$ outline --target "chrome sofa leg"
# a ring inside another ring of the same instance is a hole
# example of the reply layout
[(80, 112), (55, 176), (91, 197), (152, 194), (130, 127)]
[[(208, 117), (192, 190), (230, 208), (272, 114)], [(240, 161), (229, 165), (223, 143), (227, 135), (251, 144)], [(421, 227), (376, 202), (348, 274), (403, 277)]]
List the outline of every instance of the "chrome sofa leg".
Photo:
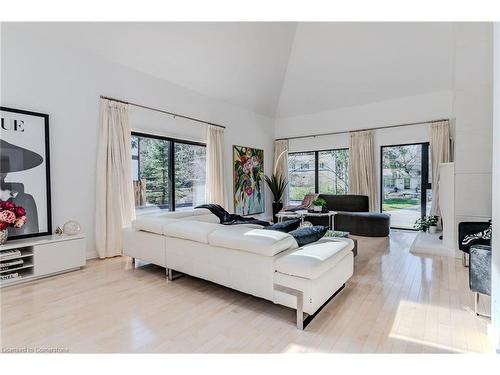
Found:
[(183, 276), (184, 276), (184, 274), (179, 272), (178, 271), (176, 275), (174, 275), (174, 270), (170, 268), (166, 268), (166, 271), (167, 277), (169, 281), (173, 281)]
[(474, 295), (474, 309), (475, 315), (479, 315), (478, 312), (479, 297), (479, 293), (475, 292)]
[(295, 289), (278, 284), (275, 283), (273, 286), (274, 290), (297, 297), (296, 320), (297, 329), (302, 330), (313, 320), (332, 299), (345, 288), (345, 283), (312, 315), (307, 315), (309, 314), (303, 312), (303, 291)]
[(462, 262), (463, 266), (467, 268), (468, 266), (469, 268), (468, 255), (468, 254), (464, 252), (462, 254)]
[(303, 300), (303, 292), (299, 290), (288, 287), (278, 284), (274, 284), (274, 290), (279, 291), (283, 293), (295, 296), (297, 301), (296, 316), (296, 323), (297, 329), (302, 330), (304, 329), (304, 323)]
[(304, 322), (303, 303), (303, 294), (300, 290), (299, 293), (301, 295), (297, 295), (297, 300), (296, 319), (296, 323), (297, 329), (302, 330), (304, 329)]
[(476, 316), (480, 316), (484, 317), (491, 318), (491, 316), (486, 314), (479, 313), (478, 306), (479, 308), (479, 301), (480, 293), (476, 292), (474, 292), (474, 311)]

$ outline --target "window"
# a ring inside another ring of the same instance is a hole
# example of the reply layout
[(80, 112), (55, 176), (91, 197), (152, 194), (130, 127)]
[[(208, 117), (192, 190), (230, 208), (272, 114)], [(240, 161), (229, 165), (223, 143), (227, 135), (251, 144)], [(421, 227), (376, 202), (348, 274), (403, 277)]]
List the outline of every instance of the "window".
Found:
[[(138, 136), (132, 135), (132, 175), (134, 181), (141, 181), (143, 192), (143, 199), (139, 200), (136, 196), (136, 206), (146, 207), (147, 206), (156, 206), (166, 209), (170, 209), (170, 162), (170, 141), (156, 138)], [(135, 183), (135, 189), (140, 189)]]
[(132, 157), (132, 176), (134, 183), (134, 189), (136, 208), (142, 209), (155, 206), (162, 209), (173, 210), (191, 207), (204, 203), (205, 189), (205, 171), (206, 147), (202, 144), (184, 141), (138, 133), (132, 133), (131, 153)]
[(291, 204), (297, 204), (301, 203), (305, 195), (311, 193), (315, 192), (315, 170), (308, 167), (315, 164), (315, 152), (306, 152), (304, 153), (290, 153), (288, 157), (289, 172), (288, 176), (289, 180), (289, 197)]
[[(289, 173), (289, 189), (290, 200), (291, 204), (300, 204), (306, 194), (317, 192), (329, 194), (346, 194), (348, 191), (348, 173), (349, 149), (337, 149), (333, 150), (307, 152), (289, 153), (288, 157)], [(301, 168), (296, 168), (297, 164)]]
[(336, 149), (338, 150), (318, 151), (318, 158), (319, 162), (318, 179), (319, 187), (318, 192), (328, 194), (347, 194), (348, 190), (348, 173), (349, 149)]
[(206, 148), (205, 146), (176, 142), (174, 151), (175, 157), (175, 205), (176, 209), (196, 206), (205, 202), (205, 174)]

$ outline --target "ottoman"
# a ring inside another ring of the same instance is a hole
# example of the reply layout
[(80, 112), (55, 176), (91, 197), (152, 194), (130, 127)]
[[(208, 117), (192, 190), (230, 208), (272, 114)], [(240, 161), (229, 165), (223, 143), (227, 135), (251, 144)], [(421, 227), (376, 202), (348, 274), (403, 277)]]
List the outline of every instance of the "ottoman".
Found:
[(338, 212), (335, 216), (335, 229), (337, 230), (350, 232), (350, 234), (355, 235), (373, 237), (384, 237), (389, 235), (390, 229), (390, 215), (384, 213), (362, 212)]

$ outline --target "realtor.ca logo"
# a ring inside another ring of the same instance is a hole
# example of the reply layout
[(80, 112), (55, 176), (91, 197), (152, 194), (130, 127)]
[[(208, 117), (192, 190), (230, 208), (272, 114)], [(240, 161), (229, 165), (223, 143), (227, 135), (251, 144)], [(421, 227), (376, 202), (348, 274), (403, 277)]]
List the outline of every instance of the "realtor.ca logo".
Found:
[(8, 353), (13, 354), (20, 353), (18, 354), (25, 353), (30, 353), (28, 354), (37, 353), (43, 354), (58, 353), (69, 353), (69, 348), (47, 347), (11, 347), (2, 347), (2, 353)]

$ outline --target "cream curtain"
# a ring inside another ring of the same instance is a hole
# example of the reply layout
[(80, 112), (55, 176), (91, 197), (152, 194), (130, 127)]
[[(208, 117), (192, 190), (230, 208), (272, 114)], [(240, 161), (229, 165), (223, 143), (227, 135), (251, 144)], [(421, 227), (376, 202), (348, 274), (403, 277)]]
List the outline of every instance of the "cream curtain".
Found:
[(432, 124), (431, 127), (430, 144), (432, 172), (432, 198), (431, 215), (440, 216), (439, 197), (439, 164), (442, 163), (450, 162), (450, 132), (449, 121), (441, 121)]
[(218, 204), (227, 208), (225, 191), (224, 168), (224, 129), (222, 128), (210, 125), (207, 130), (206, 171), (206, 203)]
[(361, 131), (351, 133), (350, 146), (349, 171), (349, 190), (350, 194), (365, 195), (369, 197), (369, 207), (370, 211), (377, 211), (378, 206), (376, 176), (374, 157), (374, 150), (373, 131)]
[(122, 227), (130, 225), (135, 216), (133, 184), (131, 173), (131, 131), (128, 119), (128, 106), (117, 102), (101, 99), (101, 124), (99, 135), (97, 153), (96, 200), (96, 248), (100, 258), (112, 257), (122, 254)]
[[(288, 140), (276, 140), (274, 143), (274, 169), (273, 173), (280, 175), (284, 177), (288, 180), (288, 149), (289, 147)], [(289, 195), (288, 184), (284, 193), (283, 200), (283, 204), (285, 208), (289, 204)]]

